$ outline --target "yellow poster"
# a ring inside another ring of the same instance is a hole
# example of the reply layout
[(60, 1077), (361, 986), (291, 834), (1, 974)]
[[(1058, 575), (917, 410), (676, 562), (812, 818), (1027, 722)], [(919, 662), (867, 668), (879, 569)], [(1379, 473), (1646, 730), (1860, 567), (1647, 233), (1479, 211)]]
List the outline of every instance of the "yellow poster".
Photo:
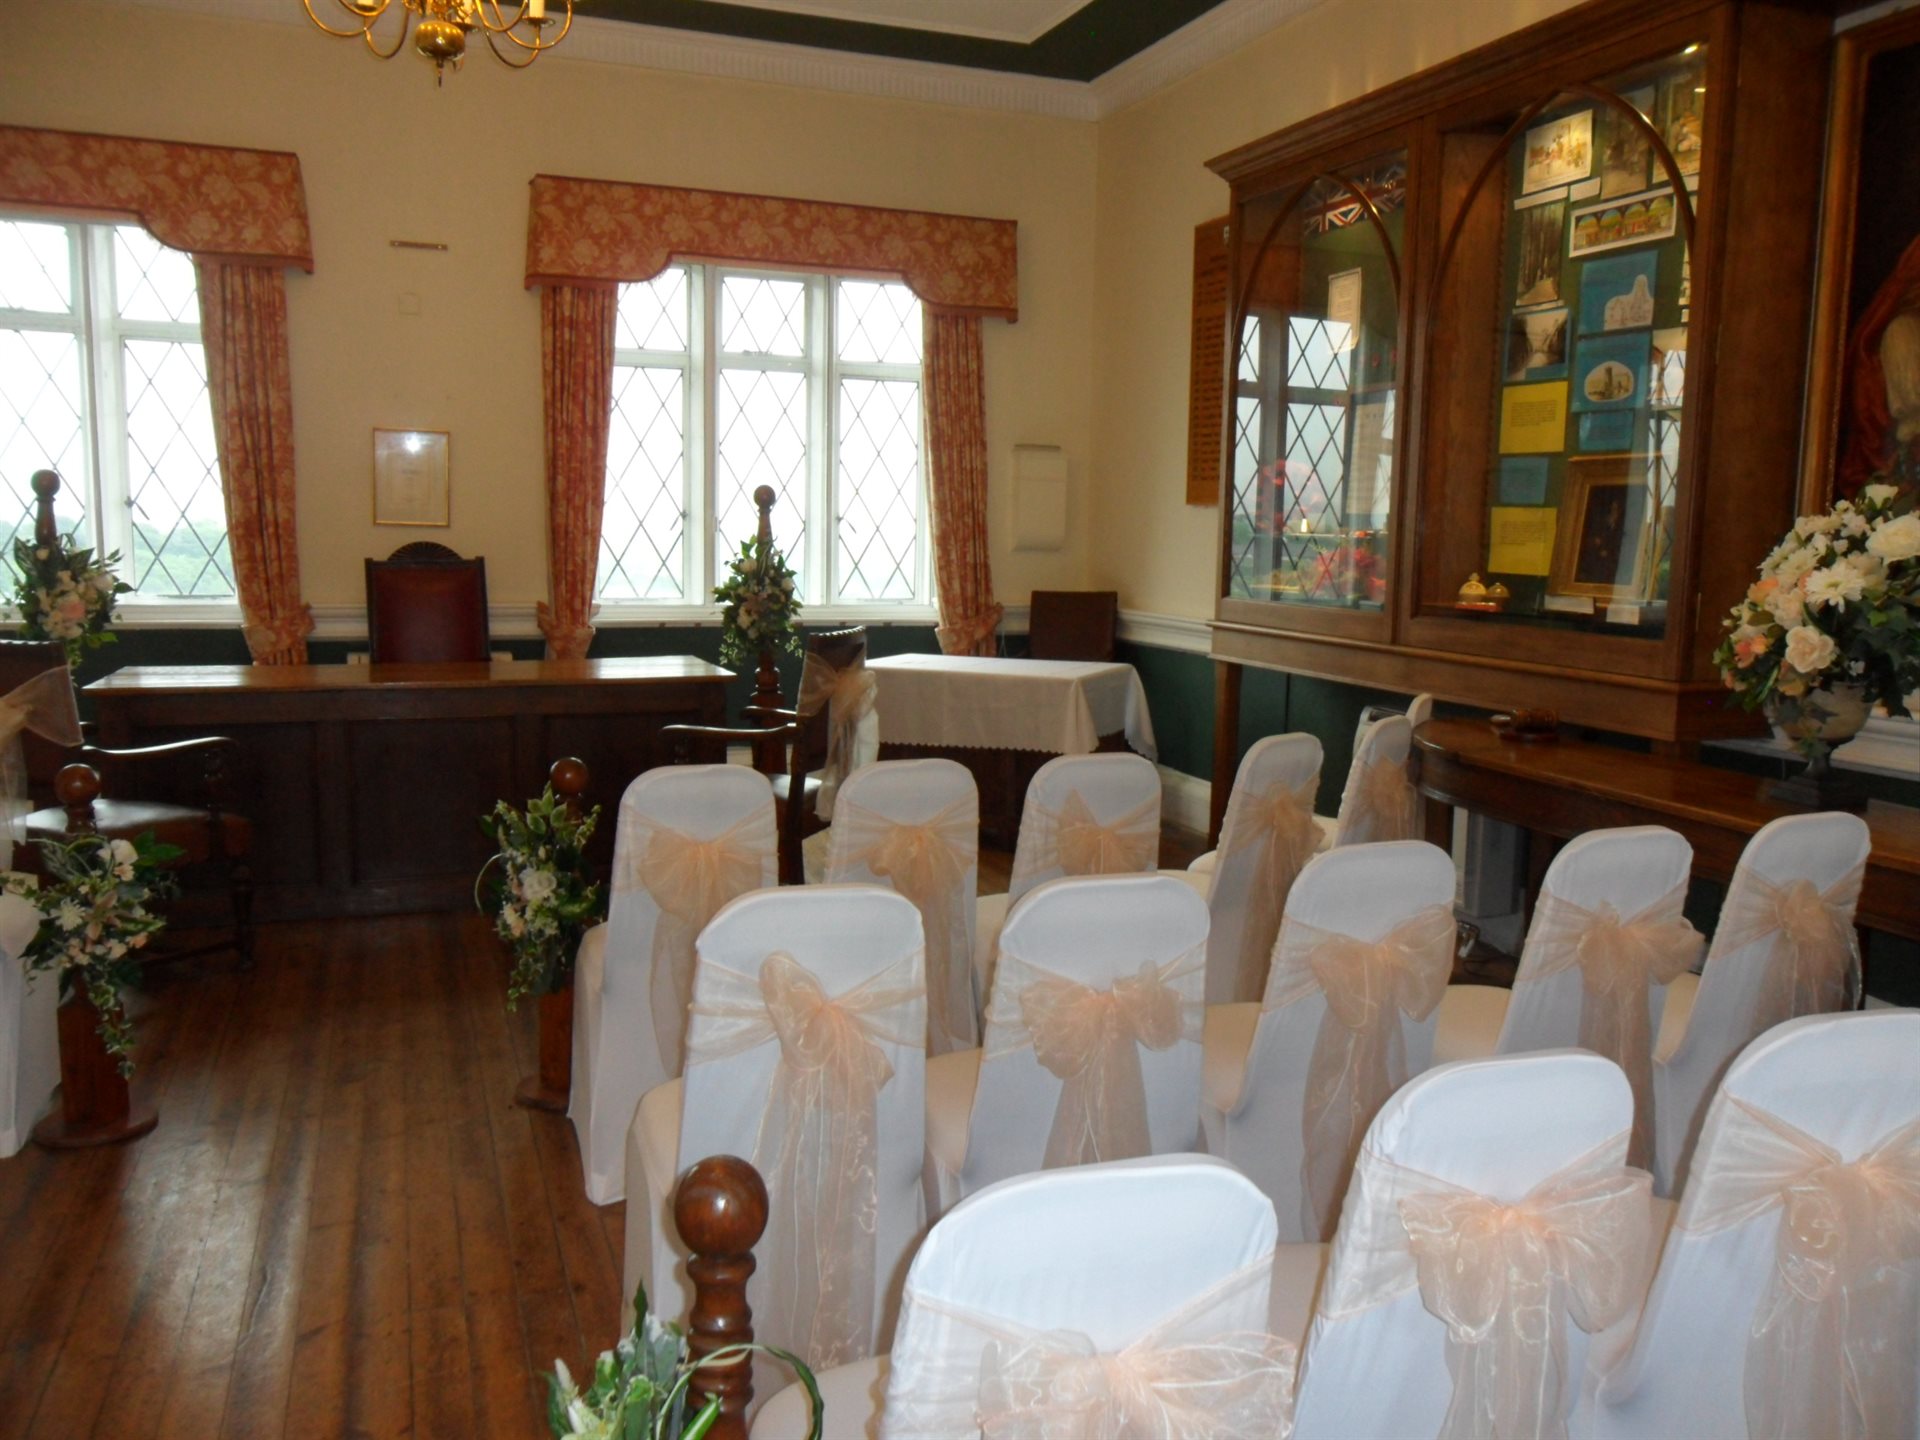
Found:
[(1557, 453), (1564, 449), (1568, 398), (1568, 382), (1558, 381), (1506, 387), (1502, 395), (1500, 438), (1500, 452), (1504, 454)]
[(1550, 572), (1558, 511), (1548, 507), (1492, 507), (1490, 514), (1489, 547), (1486, 569), (1490, 574), (1545, 576)]

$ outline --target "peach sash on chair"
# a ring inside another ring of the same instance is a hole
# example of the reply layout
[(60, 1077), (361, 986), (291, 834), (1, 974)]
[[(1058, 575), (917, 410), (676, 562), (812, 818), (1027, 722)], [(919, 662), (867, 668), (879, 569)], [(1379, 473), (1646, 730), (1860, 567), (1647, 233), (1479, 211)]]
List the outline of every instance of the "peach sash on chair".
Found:
[(1341, 827), (1343, 831), (1357, 830), (1367, 841), (1376, 842), (1419, 838), (1418, 795), (1408, 777), (1405, 762), (1382, 758), (1364, 766), (1346, 803), (1355, 810), (1350, 823)]
[(1330, 1240), (1361, 1140), (1381, 1106), (1409, 1077), (1400, 1015), (1422, 1021), (1438, 1007), (1451, 973), (1455, 928), (1450, 906), (1436, 904), (1415, 913), (1373, 942), (1289, 920), (1283, 926), (1264, 1009), (1278, 1010), (1318, 991), (1325, 996), (1326, 1009), (1318, 1028), (1303, 1095), (1302, 1128), (1306, 1160), (1302, 1199), (1304, 1234)]
[(975, 802), (965, 796), (920, 823), (897, 822), (853, 801), (840, 806), (835, 829), (844, 832), (835, 857), (849, 872), (863, 866), (915, 905), (920, 912), (925, 936), (930, 1052), (936, 1054), (975, 1048), (978, 1041), (970, 955), (966, 940), (968, 912), (974, 901), (964, 882), (979, 850)]
[[(1317, 774), (1295, 789), (1278, 782), (1261, 791), (1248, 793), (1233, 811), (1232, 830), (1224, 849), (1230, 854), (1257, 847), (1259, 851), (1253, 882), (1248, 890), (1240, 952), (1234, 968), (1234, 977), (1264, 977), (1289, 893), (1300, 871), (1318, 850), (1324, 837), (1314, 818), (1314, 802), (1318, 784)], [(1252, 987), (1238, 993), (1255, 994)]]
[(1050, 869), (1055, 863), (1064, 874), (1072, 876), (1141, 873), (1155, 869), (1159, 846), (1159, 798), (1155, 795), (1110, 823), (1099, 822), (1079, 790), (1070, 790), (1057, 811), (1031, 801), (1028, 810), (1035, 823), (1031, 860), (1022, 869)]
[(1203, 944), (1159, 966), (1148, 960), (1134, 975), (1116, 978), (1109, 990), (1097, 989), (1031, 964), (1003, 947), (989, 1016), (987, 1058), (1030, 1046), (1041, 1066), (1062, 1080), (1042, 1168), (1133, 1158), (1151, 1153), (1146, 1096), (1138, 1049), (1166, 1050), (1182, 1040), (1199, 1041), (1203, 1024), (1204, 948)]
[(1843, 1163), (1835, 1150), (1770, 1112), (1722, 1092), (1726, 1110), (1708, 1163), (1689, 1180), (1676, 1224), (1682, 1230), (1705, 1234), (1743, 1224), (1777, 1207), (1781, 1210), (1774, 1271), (1753, 1317), (1745, 1358), (1744, 1395), (1748, 1433), (1753, 1440), (1790, 1440), (1813, 1435), (1846, 1440), (1915, 1435), (1919, 1415), (1913, 1338), (1920, 1333), (1920, 1120), (1887, 1135), (1853, 1163)]
[(1860, 988), (1861, 962), (1852, 916), (1864, 878), (1864, 861), (1837, 878), (1823, 893), (1804, 877), (1777, 886), (1748, 865), (1738, 867), (1718, 926), (1719, 950), (1724, 954), (1773, 935), (1778, 937), (1759, 991), (1752, 1033), (1757, 1034), (1798, 1016), (1852, 1009)]
[(732, 900), (759, 887), (772, 849), (772, 832), (764, 813), (746, 816), (721, 834), (703, 840), (642, 817), (632, 874), (615, 876), (615, 890), (643, 888), (661, 911), (653, 932), (650, 972), (651, 1012), (661, 1059), (668, 1076), (679, 1076), (684, 1070), (688, 1008), (692, 1000), (696, 938), (719, 909)]
[(1642, 910), (1624, 918), (1607, 902), (1592, 911), (1550, 891), (1542, 896), (1529, 931), (1524, 983), (1578, 967), (1584, 982), (1577, 1044), (1614, 1061), (1626, 1073), (1635, 1097), (1635, 1116), (1629, 1160), (1642, 1165), (1652, 1153), (1652, 1083), (1650, 986), (1665, 986), (1687, 971), (1700, 955), (1703, 939), (1681, 913), (1688, 888), (1684, 881)]
[(1578, 1377), (1568, 1375), (1567, 1322), (1593, 1334), (1620, 1319), (1640, 1293), (1651, 1230), (1651, 1176), (1623, 1165), (1629, 1137), (1624, 1131), (1547, 1178), (1512, 1205), (1362, 1151), (1339, 1238), (1321, 1313), (1338, 1317), (1381, 1305), (1417, 1288), (1426, 1309), (1447, 1325), (1446, 1356), (1454, 1388), (1439, 1440), (1520, 1437), (1565, 1440), (1567, 1408)]
[(877, 1228), (877, 1099), (894, 1072), (879, 1043), (921, 1047), (925, 1031), (924, 989), (918, 982), (920, 955), (913, 954), (838, 997), (827, 995), (812, 972), (778, 951), (765, 959), (756, 978), (709, 963), (711, 998), (698, 1004), (690, 1064), (712, 1063), (777, 1039), (781, 1057), (773, 1074), (753, 1160), (767, 1181), (771, 1209), (764, 1258), (773, 1295), (764, 1328), (818, 1370), (865, 1357), (875, 1345), (875, 1248)]
[(6, 806), (6, 824), (0, 828), (0, 868), (10, 867), (14, 846), (27, 842), (26, 818), (32, 809), (21, 734), (27, 729), (65, 748), (83, 743), (69, 668), (63, 665), (47, 669), (0, 698), (0, 803)]
[(795, 710), (804, 717), (828, 708), (829, 744), (815, 811), (822, 820), (831, 819), (839, 785), (856, 770), (878, 758), (878, 727), (863, 724), (875, 711), (879, 681), (866, 667), (863, 660), (841, 671), (811, 652), (805, 656)]
[[(914, 1329), (932, 1341), (925, 1355), (895, 1350), (894, 1370), (914, 1376), (911, 1391), (902, 1404), (889, 1403), (882, 1428), (887, 1440), (941, 1440), (977, 1432), (987, 1440), (1239, 1440), (1257, 1436), (1280, 1440), (1288, 1431), (1296, 1356), (1293, 1344), (1255, 1329), (1263, 1323), (1273, 1262), (1270, 1252), (1197, 1297), (1117, 1353), (1099, 1353), (1086, 1335), (1065, 1331), (1034, 1331), (998, 1315), (990, 1317), (919, 1295), (909, 1296), (915, 1311), (936, 1316), (938, 1324)], [(977, 1353), (982, 1356), (978, 1370), (969, 1374), (937, 1357)]]

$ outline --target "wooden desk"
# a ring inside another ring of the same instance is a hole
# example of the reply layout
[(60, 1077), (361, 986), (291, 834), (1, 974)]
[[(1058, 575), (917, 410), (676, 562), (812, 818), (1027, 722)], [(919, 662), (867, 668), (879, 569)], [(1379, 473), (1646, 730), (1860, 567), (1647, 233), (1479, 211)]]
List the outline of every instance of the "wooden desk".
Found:
[(125, 668), (87, 686), (105, 746), (158, 743), (200, 734), (231, 734), (241, 747), (230, 791), (234, 807), (253, 817), (257, 910), (262, 919), (454, 909), (471, 905), (476, 872), (491, 851), (476, 822), (500, 798), (520, 804), (540, 791), (552, 759), (575, 754), (591, 769), (589, 801), (606, 807), (592, 852), (603, 867), (610, 864), (615, 809), (626, 784), (642, 770), (671, 759), (657, 732), (668, 723), (722, 724), (730, 672), (687, 656), (622, 659), (371, 666), (206, 666)]
[[(1415, 751), (1420, 760), (1420, 788), (1430, 799), (1564, 839), (1597, 828), (1660, 823), (1680, 832), (1694, 848), (1694, 873), (1723, 882), (1731, 877), (1745, 843), (1764, 823), (1799, 810), (1764, 798), (1761, 778), (1693, 761), (1643, 754), (1569, 738), (1539, 745), (1501, 741), (1483, 720), (1433, 719), (1415, 731)], [(1920, 809), (1874, 801), (1865, 814), (1873, 844), (1856, 918), (1860, 926), (1920, 940)]]

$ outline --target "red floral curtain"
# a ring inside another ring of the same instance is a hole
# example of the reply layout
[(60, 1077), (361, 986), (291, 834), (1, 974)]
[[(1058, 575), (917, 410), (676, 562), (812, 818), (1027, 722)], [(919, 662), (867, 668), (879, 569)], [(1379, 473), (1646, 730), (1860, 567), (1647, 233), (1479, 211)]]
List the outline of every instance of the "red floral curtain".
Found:
[(979, 316), (945, 313), (928, 307), (924, 313), (923, 385), (933, 550), (940, 617), (937, 634), (944, 653), (992, 655), (1002, 608), (993, 597), (987, 534), (988, 478), (982, 333)]
[(591, 623), (595, 577), (600, 543), (609, 432), (618, 291), (608, 285), (552, 284), (542, 290), (542, 335), (548, 512), (548, 542), (551, 602), (537, 605), (537, 620), (553, 659), (585, 658), (595, 631)]

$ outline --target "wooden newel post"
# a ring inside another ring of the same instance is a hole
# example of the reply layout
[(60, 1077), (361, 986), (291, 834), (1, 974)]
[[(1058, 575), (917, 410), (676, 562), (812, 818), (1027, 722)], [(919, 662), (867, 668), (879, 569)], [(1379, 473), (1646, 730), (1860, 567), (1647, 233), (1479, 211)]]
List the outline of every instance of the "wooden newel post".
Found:
[[(535, 1075), (523, 1079), (516, 1091), (515, 1102), (523, 1107), (557, 1113), (566, 1112), (570, 1095), (574, 1000), (571, 971), (566, 983), (556, 991), (538, 997), (538, 1067)], [(555, 793), (577, 817), (589, 782), (588, 767), (578, 758), (564, 757), (551, 765), (548, 778)]]
[[(760, 651), (755, 679), (756, 687), (743, 713), (763, 728), (774, 728), (785, 722), (775, 713), (784, 707), (774, 650), (764, 645)], [(753, 498), (758, 511), (757, 537), (764, 547), (773, 543), (770, 512), (778, 497), (771, 486), (763, 485), (756, 488)], [(784, 746), (769, 742), (756, 746), (754, 764), (762, 773), (773, 775), (786, 772)]]
[(54, 510), (54, 498), (62, 485), (59, 475), (54, 470), (41, 470), (33, 474), (30, 481), (35, 497), (35, 544), (41, 547), (51, 547), (59, 539)]
[[(120, 1143), (148, 1133), (157, 1125), (157, 1111), (149, 1104), (135, 1102), (127, 1080), (98, 1034), (99, 1014), (82, 987), (60, 1005), (57, 1015), (61, 1076), (60, 1104), (33, 1127), (33, 1140), (50, 1149), (73, 1149)], [(99, 773), (90, 766), (70, 763), (56, 776), (55, 791), (68, 816), (67, 834), (74, 837), (97, 833), (92, 806), (102, 790)], [(37, 492), (43, 476), (53, 479), (52, 472), (41, 472), (33, 478)], [(55, 983), (52, 975), (43, 975), (37, 983)]]
[[(697, 1162), (682, 1175), (674, 1199), (674, 1223), (691, 1256), (686, 1266), (694, 1287), (694, 1301), (688, 1317), (689, 1351), (694, 1360), (753, 1340), (752, 1315), (746, 1296), (746, 1285), (757, 1264), (751, 1252), (766, 1228), (769, 1211), (768, 1191), (752, 1164), (733, 1156), (716, 1156)], [(710, 1395), (720, 1397), (721, 1411), (710, 1440), (747, 1440), (746, 1412), (753, 1395), (751, 1355), (744, 1355), (694, 1372), (690, 1408)]]

